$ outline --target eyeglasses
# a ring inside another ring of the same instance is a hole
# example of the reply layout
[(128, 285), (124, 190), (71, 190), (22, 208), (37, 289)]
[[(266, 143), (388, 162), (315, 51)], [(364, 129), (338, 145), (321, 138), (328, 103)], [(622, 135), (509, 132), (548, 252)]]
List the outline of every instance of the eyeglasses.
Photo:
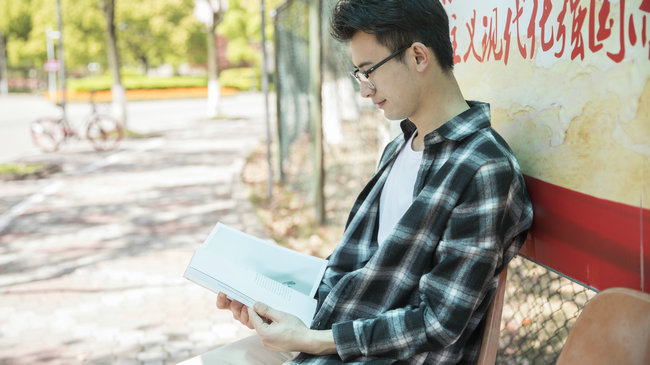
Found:
[(374, 90), (376, 89), (375, 85), (372, 82), (368, 77), (370, 73), (374, 71), (378, 68), (385, 63), (410, 47), (410, 45), (398, 49), (382, 60), (365, 71), (360, 71), (358, 68), (351, 72), (350, 71), (351, 76), (355, 78), (360, 84)]

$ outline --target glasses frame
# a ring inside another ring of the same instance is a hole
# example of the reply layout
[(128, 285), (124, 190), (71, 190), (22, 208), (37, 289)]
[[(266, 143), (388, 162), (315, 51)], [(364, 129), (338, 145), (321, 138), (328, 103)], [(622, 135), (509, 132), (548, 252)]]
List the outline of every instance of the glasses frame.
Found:
[(360, 85), (366, 85), (371, 89), (375, 90), (376, 88), (373, 82), (369, 78), (369, 74), (371, 73), (384, 64), (410, 47), (412, 45), (408, 45), (400, 48), (393, 52), (385, 58), (380, 61), (365, 71), (362, 71), (357, 68), (349, 74), (358, 81)]

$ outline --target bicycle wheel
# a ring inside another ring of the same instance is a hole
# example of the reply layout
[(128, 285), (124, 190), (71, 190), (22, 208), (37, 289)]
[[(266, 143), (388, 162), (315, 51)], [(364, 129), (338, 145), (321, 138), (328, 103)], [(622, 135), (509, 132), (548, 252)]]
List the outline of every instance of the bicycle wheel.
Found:
[(115, 148), (120, 140), (122, 139), (123, 133), (121, 125), (114, 117), (107, 115), (101, 115), (97, 114), (92, 116), (88, 123), (87, 132), (87, 138), (92, 144), (95, 149), (99, 151), (108, 150)]
[(43, 117), (32, 122), (30, 126), (32, 139), (35, 145), (44, 152), (55, 152), (65, 137), (65, 133), (64, 128), (59, 119), (48, 117)]

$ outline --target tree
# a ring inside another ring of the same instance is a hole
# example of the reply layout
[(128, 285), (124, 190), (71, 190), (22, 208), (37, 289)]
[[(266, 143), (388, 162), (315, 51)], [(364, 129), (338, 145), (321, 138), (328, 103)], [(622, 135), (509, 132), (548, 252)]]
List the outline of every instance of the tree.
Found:
[(6, 37), (0, 28), (0, 95), (8, 95), (8, 72), (6, 52)]
[(33, 26), (32, 18), (30, 14), (29, 3), (23, 2), (2, 2), (0, 5), (0, 38), (0, 95), (8, 94), (8, 59), (7, 44), (10, 37), (17, 40), (24, 40), (28, 39)]
[(194, 12), (198, 19), (206, 25), (207, 39), (208, 67), (208, 92), (207, 117), (214, 117), (218, 115), (218, 110), (220, 94), (220, 88), (218, 78), (218, 69), (216, 53), (216, 27), (223, 19), (225, 13), (228, 8), (228, 4), (227, 0), (195, 0), (195, 10)]
[[(57, 20), (55, 8), (56, 1), (50, 0), (28, 0), (12, 1), (0, 0), (0, 24), (7, 23), (17, 24), (12, 29), (23, 29), (20, 36), (12, 30), (12, 34), (4, 33), (8, 37), (7, 48), (8, 64), (9, 68), (32, 69), (42, 69), (44, 63), (47, 58), (46, 49), (46, 29), (57, 29)], [(62, 0), (63, 34), (66, 43), (65, 54), (66, 68), (74, 75), (83, 75), (87, 70), (88, 62), (98, 62), (106, 68), (107, 64), (104, 19), (98, 0)], [(26, 27), (27, 21), (22, 21), (23, 26), (16, 26), (21, 23), (15, 23), (15, 15), (19, 9), (30, 21), (31, 27)], [(7, 30), (1, 24), (0, 29)]]
[(205, 39), (203, 28), (198, 20), (192, 14), (194, 6), (193, 0), (143, 0), (136, 2), (122, 2), (116, 11), (117, 29), (119, 34), (118, 43), (123, 62), (139, 66), (145, 74), (150, 68), (165, 64), (169, 64), (175, 67), (182, 63), (194, 61), (196, 57), (190, 57), (190, 52), (199, 52), (204, 54), (200, 63), (205, 63)]
[[(169, 64), (175, 67), (185, 63), (206, 65), (209, 53), (205, 50), (213, 43), (206, 41), (206, 27), (193, 16), (194, 0), (146, 0), (130, 1), (100, 0), (60, 0), (62, 5), (63, 32), (66, 69), (72, 77), (88, 75), (88, 63), (99, 63), (103, 71), (112, 73), (113, 80), (120, 76), (119, 70), (136, 67), (145, 72), (149, 69), (164, 64)], [(46, 46), (46, 29), (57, 29), (57, 19), (54, 0), (0, 0), (0, 39), (0, 48), (4, 45), (5, 51), (0, 50), (0, 88), (5, 84), (7, 76), (3, 69), (3, 64), (10, 70), (23, 70), (25, 77), (30, 70), (42, 70), (47, 57)], [(229, 0), (229, 10), (223, 14), (223, 21), (210, 34), (217, 33), (228, 42), (226, 53), (229, 63), (238, 66), (261, 67), (261, 50), (259, 0)], [(112, 54), (107, 15), (112, 18), (111, 29), (117, 45), (115, 49), (119, 55), (119, 60)], [(270, 10), (285, 0), (265, 0), (266, 7)], [(273, 27), (270, 21), (265, 29), (272, 38)], [(124, 80), (120, 79), (119, 86)]]
[(125, 90), (122, 84), (120, 70), (120, 63), (115, 30), (115, 0), (101, 0), (101, 6), (105, 17), (106, 25), (106, 40), (109, 65), (113, 81), (111, 89), (113, 98), (113, 107), (118, 110), (119, 115), (118, 116), (124, 126), (127, 126), (126, 103)]
[(235, 0), (231, 0), (229, 11), (225, 16), (222, 24), (219, 29), (221, 33), (229, 39), (229, 46), (227, 50), (227, 58), (232, 64), (244, 66), (258, 66), (261, 62), (259, 47), (261, 41), (260, 34), (260, 24), (261, 22), (258, 1)]
[(66, 50), (65, 51), (66, 66), (72, 75), (82, 76), (88, 74), (88, 63), (99, 63), (102, 70), (107, 70), (109, 65), (108, 61), (105, 19), (102, 4), (97, 0), (64, 0), (64, 33)]

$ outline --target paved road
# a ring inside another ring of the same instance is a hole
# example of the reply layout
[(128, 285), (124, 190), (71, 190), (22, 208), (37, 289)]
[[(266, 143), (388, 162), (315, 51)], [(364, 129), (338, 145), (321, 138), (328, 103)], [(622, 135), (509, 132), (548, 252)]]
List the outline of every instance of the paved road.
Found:
[(223, 99), (224, 114), (247, 118), (230, 120), (205, 120), (172, 108), (176, 101), (140, 104), (152, 115), (145, 125), (162, 133), (160, 137), (125, 141), (116, 152), (97, 153), (84, 141), (73, 142), (54, 154), (26, 153), (19, 160), (57, 162), (65, 169), (49, 179), (1, 182), (0, 197), (0, 364), (166, 364), (175, 363), (251, 333), (231, 319), (229, 314), (215, 309), (215, 295), (182, 278), (182, 274), (195, 248), (206, 236), (216, 222), (220, 221), (256, 235), (264, 235), (263, 229), (252, 211), (239, 178), (245, 157), (264, 138), (263, 99), (259, 94), (241, 94)]
[[(7, 96), (0, 96), (0, 163), (14, 160), (26, 154), (38, 153), (30, 138), (29, 129), (30, 122), (41, 116), (61, 116), (61, 110), (41, 96), (22, 94), (11, 94)], [(128, 127), (139, 132), (149, 132), (181, 127), (189, 120), (200, 119), (205, 115), (206, 105), (205, 99), (197, 98), (193, 99), (158, 100), (152, 101), (132, 101), (127, 104)], [(234, 117), (263, 117), (262, 111), (263, 99), (260, 94), (242, 94), (232, 97), (223, 97), (222, 114)], [(79, 128), (83, 126), (84, 119), (89, 113), (91, 108), (88, 102), (73, 102), (67, 104), (67, 114), (74, 126)], [(111, 113), (111, 106), (107, 104), (99, 104), (99, 111)]]
[(31, 142), (29, 132), (29, 122), (41, 116), (48, 115), (58, 115), (58, 109), (42, 97), (26, 95), (16, 95), (10, 94), (10, 96), (0, 96), (0, 163), (17, 158), (17, 157), (26, 153), (33, 153), (38, 152)]

